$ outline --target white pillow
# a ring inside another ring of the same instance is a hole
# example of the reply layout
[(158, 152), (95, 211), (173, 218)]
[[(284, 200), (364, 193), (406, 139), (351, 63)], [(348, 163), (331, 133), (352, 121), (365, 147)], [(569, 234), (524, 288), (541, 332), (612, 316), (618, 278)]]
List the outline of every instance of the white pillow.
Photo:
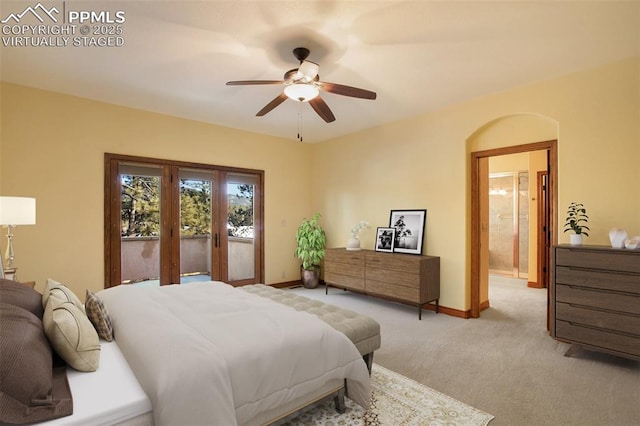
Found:
[(50, 297), (45, 308), (43, 319), (45, 333), (55, 351), (65, 361), (74, 369), (85, 372), (94, 371), (98, 368), (100, 359), (100, 346), (98, 334), (83, 310), (79, 309), (74, 303), (60, 300), (56, 297)]

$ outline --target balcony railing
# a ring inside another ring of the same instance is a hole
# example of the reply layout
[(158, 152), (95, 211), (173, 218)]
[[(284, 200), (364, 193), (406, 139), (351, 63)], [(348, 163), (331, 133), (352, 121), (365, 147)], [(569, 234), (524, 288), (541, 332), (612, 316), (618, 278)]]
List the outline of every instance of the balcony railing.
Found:
[[(121, 239), (121, 254), (122, 282), (127, 283), (159, 279), (160, 263), (160, 250), (159, 237), (127, 237)], [(210, 275), (211, 267), (211, 235), (206, 235), (181, 237), (181, 276), (190, 275)], [(230, 281), (254, 277), (254, 247), (252, 238), (228, 237), (229, 241), (228, 254), (229, 277)]]

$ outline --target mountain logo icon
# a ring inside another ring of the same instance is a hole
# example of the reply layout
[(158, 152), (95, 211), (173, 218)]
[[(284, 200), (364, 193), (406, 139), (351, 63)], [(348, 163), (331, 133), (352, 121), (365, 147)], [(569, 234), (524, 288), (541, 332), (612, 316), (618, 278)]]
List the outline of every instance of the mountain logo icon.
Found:
[(57, 24), (57, 19), (54, 15), (55, 12), (56, 16), (59, 12), (59, 11), (55, 6), (50, 9), (48, 9), (41, 4), (43, 3), (39, 3), (33, 7), (29, 6), (22, 12), (17, 14), (13, 13), (9, 14), (6, 18), (0, 21), (3, 25), (13, 21), (18, 24), (25, 16), (33, 15), (39, 22), (44, 23), (45, 21), (44, 17), (47, 17)]

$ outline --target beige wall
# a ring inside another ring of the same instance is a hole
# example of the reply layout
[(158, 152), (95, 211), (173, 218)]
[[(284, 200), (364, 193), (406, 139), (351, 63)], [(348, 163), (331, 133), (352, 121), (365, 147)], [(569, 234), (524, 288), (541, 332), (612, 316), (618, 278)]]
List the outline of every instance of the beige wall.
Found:
[(92, 101), (3, 83), (2, 92), (0, 159), (2, 185), (0, 195), (33, 196), (37, 199), (37, 225), (16, 228), (14, 241), (20, 280), (37, 280), (37, 288), (42, 288), (47, 277), (66, 283), (83, 298), (85, 289), (98, 290), (103, 288), (103, 157), (106, 152), (265, 170), (265, 197), (266, 283), (298, 280), (299, 270), (293, 255), (295, 244), (294, 234), (301, 219), (310, 214), (311, 200), (308, 189), (311, 177), (307, 169), (311, 159), (311, 147), (294, 140), (285, 140)]
[[(636, 57), (597, 68), (478, 99), (396, 123), (361, 132), (314, 146), (313, 207), (324, 214), (330, 246), (344, 246), (350, 228), (361, 219), (367, 220), (374, 226), (388, 226), (389, 209), (424, 208), (428, 209), (425, 253), (441, 257), (441, 305), (465, 311), (470, 308), (470, 207), (469, 152), (558, 138), (559, 222), (563, 224), (565, 207), (572, 201), (584, 202), (588, 210), (592, 232), (586, 244), (608, 244), (608, 230), (616, 226), (626, 228), (632, 236), (640, 234), (640, 108), (640, 58)], [(373, 232), (369, 231), (363, 239), (363, 248), (373, 248)], [(568, 242), (568, 235), (559, 232), (561, 243)], [(425, 96), (428, 96), (428, 82), (424, 83)]]
[[(69, 282), (74, 290), (100, 289), (103, 281), (103, 176), (102, 155), (109, 152), (263, 169), (266, 182), (266, 281), (270, 283), (298, 279), (298, 262), (293, 258), (294, 234), (300, 219), (316, 211), (322, 213), (330, 247), (345, 246), (351, 228), (363, 218), (373, 225), (361, 233), (363, 247), (372, 249), (375, 226), (388, 226), (390, 209), (428, 209), (424, 253), (441, 256), (441, 305), (460, 310), (469, 309), (469, 237), (470, 206), (469, 152), (513, 143), (486, 136), (492, 133), (519, 134), (518, 144), (550, 139), (547, 133), (557, 134), (559, 154), (559, 217), (562, 222), (565, 208), (573, 200), (587, 205), (592, 232), (586, 244), (608, 244), (608, 230), (613, 227), (625, 227), (632, 236), (640, 234), (640, 94), (640, 58), (635, 58), (482, 98), (320, 144), (309, 145), (10, 85), (2, 86), (0, 182), (2, 195), (36, 196), (38, 202), (37, 226), (18, 228), (15, 241), (21, 278), (38, 280), (38, 287), (47, 276)], [(560, 233), (560, 242), (568, 242), (568, 235)], [(428, 82), (424, 82), (425, 97), (429, 91)]]

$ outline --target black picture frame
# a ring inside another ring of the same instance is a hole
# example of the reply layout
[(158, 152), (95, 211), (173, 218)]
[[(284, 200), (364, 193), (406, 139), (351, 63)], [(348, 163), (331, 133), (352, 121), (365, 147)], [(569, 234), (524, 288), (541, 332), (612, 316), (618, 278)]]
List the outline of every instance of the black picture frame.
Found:
[(427, 209), (411, 209), (409, 210), (391, 210), (390, 215), (389, 226), (395, 229), (395, 234), (393, 252), (422, 255)]
[(377, 227), (376, 237), (375, 244), (375, 251), (380, 252), (385, 252), (392, 253), (394, 248), (395, 236), (396, 229), (392, 227)]

